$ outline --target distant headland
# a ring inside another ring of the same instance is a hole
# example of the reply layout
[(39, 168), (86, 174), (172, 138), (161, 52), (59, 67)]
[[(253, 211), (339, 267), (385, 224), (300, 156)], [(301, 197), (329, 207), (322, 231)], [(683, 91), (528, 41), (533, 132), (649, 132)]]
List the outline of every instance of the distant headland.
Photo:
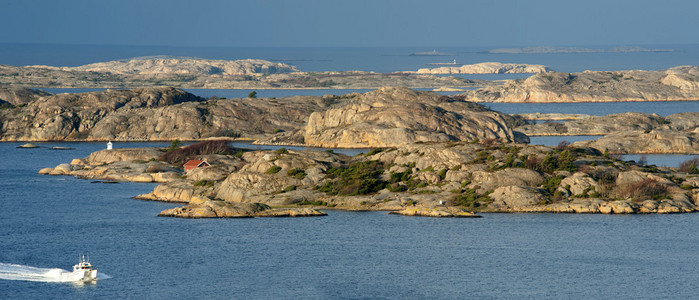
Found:
[(535, 47), (513, 48), (498, 48), (485, 51), (484, 53), (497, 54), (540, 54), (563, 53), (623, 53), (646, 52), (671, 52), (675, 49), (652, 49), (639, 47), (625, 46), (618, 46), (610, 48), (596, 48), (574, 47), (565, 47), (543, 46), (537, 46)]

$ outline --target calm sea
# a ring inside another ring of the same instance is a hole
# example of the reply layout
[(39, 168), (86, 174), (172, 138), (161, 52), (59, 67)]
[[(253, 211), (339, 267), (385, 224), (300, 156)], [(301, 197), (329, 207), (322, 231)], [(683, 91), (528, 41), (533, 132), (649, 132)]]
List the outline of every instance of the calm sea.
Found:
[[(522, 54), (490, 54), (482, 52), (492, 48), (480, 47), (440, 47), (427, 49), (423, 47), (301, 47), (292, 48), (284, 47), (271, 48), (241, 47), (187, 47), (145, 46), (106, 46), (84, 45), (16, 44), (0, 43), (0, 64), (17, 65), (38, 65), (73, 66), (143, 56), (163, 55), (233, 60), (238, 59), (262, 59), (281, 62), (293, 65), (304, 71), (337, 71), (356, 70), (382, 72), (409, 71), (427, 67), (432, 63), (452, 63), (454, 59), (459, 64), (469, 64), (487, 62), (542, 64), (560, 72), (580, 72), (586, 70), (626, 70), (635, 69), (658, 70), (680, 65), (695, 65), (699, 63), (699, 45), (638, 45), (648, 49), (674, 49), (672, 52), (599, 53)], [(452, 55), (448, 56), (413, 56), (409, 54), (434, 50)], [(499, 79), (496, 77), (486, 77), (490, 79)], [(517, 78), (517, 74), (508, 76)]]
[[(426, 298), (533, 299), (695, 298), (699, 293), (698, 280), (699, 251), (695, 250), (699, 237), (699, 214), (626, 216), (546, 214), (485, 214), (481, 219), (437, 219), (394, 216), (383, 212), (353, 212), (329, 211), (327, 217), (187, 220), (155, 217), (160, 211), (177, 205), (136, 200), (130, 197), (150, 191), (156, 185), (129, 183), (106, 184), (62, 176), (40, 176), (35, 173), (43, 167), (53, 167), (105, 147), (102, 143), (47, 143), (42, 146), (70, 146), (75, 150), (17, 149), (18, 143), (0, 143), (0, 202), (0, 299), (170, 299), (175, 298), (248, 299), (252, 298), (355, 299), (422, 299)], [(482, 54), (478, 48), (437, 48), (441, 52), (455, 53), (453, 57), (408, 56), (414, 52), (434, 50), (416, 48), (209, 48), (18, 45), (0, 46), (0, 64), (21, 65), (39, 64), (69, 66), (147, 55), (170, 55), (225, 59), (257, 58), (284, 61), (307, 71), (360, 70), (383, 72), (418, 69), (429, 63), (457, 60), (458, 64), (491, 61), (544, 64), (560, 71), (636, 69), (661, 69), (677, 65), (697, 64), (699, 46), (653, 47), (647, 48), (675, 48), (674, 52), (653, 53), (531, 54)], [(630, 111), (656, 112), (662, 115), (697, 110), (697, 102), (599, 105), (491, 105), (493, 109), (510, 113), (539, 112), (608, 113)], [(72, 267), (81, 253), (87, 253), (104, 278), (93, 284), (83, 285), (61, 282), (61, 274)], [(194, 92), (203, 96), (243, 97), (250, 91), (235, 91), (243, 94), (220, 94), (230, 90)], [(118, 147), (164, 146), (168, 144), (119, 143)], [(341, 94), (345, 92), (316, 89), (315, 94)], [(286, 93), (274, 94), (258, 91), (261, 97), (283, 97)]]
[[(70, 146), (75, 150), (17, 149), (18, 143), (0, 143), (0, 202), (0, 299), (144, 298), (151, 299), (191, 298), (237, 299), (260, 298), (373, 298), (394, 299), (417, 298), (516, 298), (520, 299), (561, 298), (693, 298), (699, 289), (690, 283), (698, 280), (699, 252), (694, 250), (699, 238), (699, 214), (625, 216), (546, 214), (486, 214), (480, 219), (438, 219), (395, 216), (382, 212), (354, 212), (328, 211), (328, 217), (307, 218), (208, 219), (194, 220), (155, 217), (160, 211), (177, 205), (136, 200), (129, 197), (150, 191), (155, 185), (130, 183), (106, 184), (63, 176), (43, 176), (35, 173), (41, 168), (66, 162), (103, 148), (103, 143), (56, 143), (42, 146)], [(62, 282), (59, 274), (71, 268), (80, 253), (88, 253), (104, 279), (85, 285)], [(116, 145), (124, 147), (163, 146), (167, 144), (128, 143)]]

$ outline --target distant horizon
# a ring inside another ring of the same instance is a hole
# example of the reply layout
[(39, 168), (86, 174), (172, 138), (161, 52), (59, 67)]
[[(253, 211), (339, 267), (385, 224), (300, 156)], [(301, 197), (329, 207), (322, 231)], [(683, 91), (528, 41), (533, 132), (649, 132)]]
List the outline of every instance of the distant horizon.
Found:
[(105, 47), (153, 47), (176, 48), (344, 48), (348, 49), (355, 48), (418, 48), (437, 50), (440, 48), (518, 48), (541, 47), (559, 47), (563, 48), (572, 47), (582, 47), (599, 48), (612, 47), (635, 46), (639, 47), (650, 46), (699, 46), (699, 42), (685, 43), (627, 44), (619, 43), (621, 44), (541, 44), (519, 45), (487, 45), (483, 46), (469, 45), (446, 45), (424, 46), (416, 45), (412, 46), (408, 45), (398, 46), (278, 46), (228, 46), (206, 45), (196, 45), (192, 46), (159, 44), (101, 44), (79, 43), (67, 43), (25, 42), (0, 42), (0, 45), (55, 46), (82, 46)]

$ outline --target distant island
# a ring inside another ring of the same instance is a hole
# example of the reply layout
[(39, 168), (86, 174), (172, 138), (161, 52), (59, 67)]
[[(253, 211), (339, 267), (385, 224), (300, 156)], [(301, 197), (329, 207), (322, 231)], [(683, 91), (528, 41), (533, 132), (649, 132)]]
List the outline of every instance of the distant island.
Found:
[(483, 63), (463, 65), (461, 66), (447, 66), (435, 68), (423, 68), (413, 72), (407, 72), (405, 73), (420, 74), (502, 74), (525, 73), (539, 73), (548, 72), (553, 70), (543, 65), (527, 64), (499, 63), (501, 62), (483, 62)]
[(540, 54), (563, 53), (603, 53), (607, 52), (612, 53), (621, 53), (644, 52), (671, 52), (675, 49), (649, 49), (640, 47), (618, 46), (606, 49), (602, 48), (567, 47), (542, 46), (535, 47), (513, 48), (501, 48), (485, 51), (485, 53), (496, 54)]
[(414, 88), (432, 88), (445, 87), (450, 88), (481, 87), (495, 84), (488, 81), (449, 77), (441, 77), (418, 74), (390, 73), (381, 73), (358, 71), (305, 72), (285, 63), (254, 59), (237, 60), (233, 61), (183, 57), (153, 56), (155, 57), (143, 57), (96, 63), (74, 67), (60, 67), (39, 65), (29, 66), (16, 66), (0, 65), (0, 85), (25, 87), (58, 88), (130, 88), (139, 87), (170, 86), (182, 88), (222, 89), (370, 89), (385, 86), (404, 86)]
[(442, 53), (435, 50), (431, 51), (423, 52), (418, 52), (410, 54), (410, 56), (452, 56), (455, 54), (446, 53)]
[(571, 73), (553, 72), (539, 73), (525, 79), (509, 80), (502, 86), (487, 87), (464, 93), (464, 97), (472, 101), (500, 102), (537, 103), (566, 102), (607, 102), (630, 101), (693, 101), (699, 99), (699, 66), (678, 66), (667, 70), (651, 71), (636, 70), (624, 71), (590, 71)]

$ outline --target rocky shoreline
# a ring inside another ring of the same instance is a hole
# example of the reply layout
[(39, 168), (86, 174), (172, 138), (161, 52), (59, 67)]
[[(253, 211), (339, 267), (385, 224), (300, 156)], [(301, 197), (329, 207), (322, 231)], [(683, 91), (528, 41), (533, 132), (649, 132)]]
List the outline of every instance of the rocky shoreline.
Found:
[(682, 171), (672, 168), (660, 168), (615, 160), (591, 148), (570, 147), (565, 149), (504, 143), (470, 143), (462, 142), (407, 145), (402, 147), (382, 149), (354, 157), (323, 151), (308, 150), (298, 151), (282, 149), (237, 152), (233, 154), (203, 154), (194, 156), (209, 162), (210, 166), (197, 168), (185, 174), (181, 170), (181, 165), (165, 162), (163, 149), (146, 148), (102, 150), (53, 168), (41, 169), (40, 174), (76, 176), (83, 179), (161, 183), (152, 192), (135, 197), (139, 199), (185, 203), (183, 207), (163, 211), (160, 215), (187, 218), (306, 216), (325, 215), (320, 209), (393, 211), (401, 215), (443, 217), (473, 217), (473, 212), (526, 212), (619, 214), (638, 213), (685, 213), (699, 211), (699, 178), (693, 169)]

